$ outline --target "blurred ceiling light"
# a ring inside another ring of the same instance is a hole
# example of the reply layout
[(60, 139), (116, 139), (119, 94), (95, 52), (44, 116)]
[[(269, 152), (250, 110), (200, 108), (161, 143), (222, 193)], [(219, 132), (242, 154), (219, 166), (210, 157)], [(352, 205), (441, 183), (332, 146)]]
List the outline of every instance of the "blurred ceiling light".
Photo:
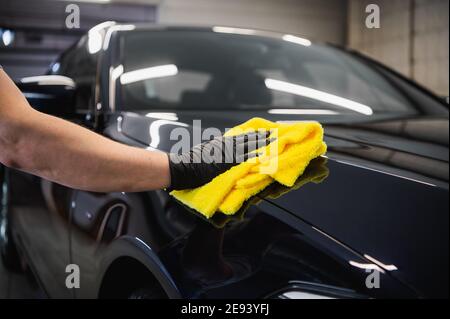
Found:
[(89, 32), (88, 39), (88, 50), (90, 54), (94, 54), (100, 51), (102, 46), (102, 36), (100, 32), (98, 31), (94, 31), (96, 32)]
[(106, 31), (105, 40), (103, 46), (103, 50), (107, 50), (109, 46), (110, 40), (113, 33), (117, 31), (131, 31), (135, 29), (137, 27), (134, 25), (131, 24), (127, 25), (122, 25), (112, 26)]
[(178, 70), (177, 66), (173, 64), (164, 65), (153, 67), (146, 68), (128, 72), (122, 74), (120, 78), (121, 84), (125, 85), (128, 84), (140, 81), (157, 78), (172, 76), (178, 74)]
[(40, 85), (59, 85), (64, 86), (75, 87), (76, 86), (75, 82), (71, 79), (67, 77), (58, 75), (45, 75), (43, 76), (35, 76), (22, 78), (20, 81), (22, 83), (30, 83), (37, 82), (39, 86)]
[(149, 132), (151, 140), (150, 147), (150, 149), (157, 149), (160, 143), (161, 139), (160, 134), (159, 132), (161, 127), (165, 125), (170, 125), (182, 127), (190, 127), (187, 124), (175, 121), (159, 119), (151, 123), (149, 127)]
[(369, 260), (380, 266), (382, 268), (388, 271), (394, 271), (399, 269), (394, 265), (387, 265), (370, 256), (371, 255), (364, 254), (364, 257)]
[(102, 47), (103, 37), (104, 28), (106, 28), (114, 25), (116, 23), (112, 21), (106, 21), (95, 26), (89, 30), (88, 35), (88, 51), (90, 54), (94, 54), (100, 51)]
[(310, 40), (303, 38), (287, 34), (282, 37), (283, 40), (286, 41), (298, 44), (305, 46), (311, 46), (312, 42)]
[(111, 71), (111, 82), (113, 82), (113, 83), (122, 75), (124, 70), (123, 65), (120, 65), (115, 68), (112, 68)]
[(270, 114), (292, 115), (337, 115), (340, 113), (331, 110), (311, 109), (271, 109), (267, 111)]
[(110, 67), (110, 80), (109, 93), (110, 105), (113, 110), (115, 109), (115, 104), (116, 86), (116, 82), (118, 78), (122, 75), (124, 70), (123, 65), (118, 65), (118, 66), (114, 68)]
[(96, 25), (89, 30), (89, 32), (100, 31), (102, 31), (101, 30), (116, 24), (116, 22), (112, 21), (106, 21), (101, 23), (100, 23)]
[(294, 84), (287, 82), (271, 79), (265, 79), (265, 84), (267, 88), (274, 90), (297, 95), (327, 103), (342, 107), (368, 116), (373, 114), (373, 110), (369, 106), (347, 99), (334, 95), (299, 85)]
[(4, 46), (8, 46), (11, 45), (14, 40), (14, 36), (15, 36), (13, 31), (6, 29), (1, 32), (2, 43), (3, 41)]
[(176, 113), (166, 112), (151, 112), (146, 114), (146, 117), (154, 118), (159, 119), (173, 121), (178, 121), (178, 117)]
[(384, 274), (385, 273), (384, 270), (377, 265), (375, 264), (365, 263), (361, 263), (354, 261), (350, 260), (349, 263), (351, 265), (358, 268), (365, 270), (375, 270), (380, 272)]
[(249, 35), (255, 34), (255, 30), (249, 29), (237, 28), (218, 26), (216, 26), (212, 28), (213, 32), (222, 33), (234, 34)]

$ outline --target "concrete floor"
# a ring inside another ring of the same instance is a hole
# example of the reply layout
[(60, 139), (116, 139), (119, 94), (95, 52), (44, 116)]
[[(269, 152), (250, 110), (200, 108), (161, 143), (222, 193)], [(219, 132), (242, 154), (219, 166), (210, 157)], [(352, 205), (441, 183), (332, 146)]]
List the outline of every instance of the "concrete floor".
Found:
[(45, 298), (45, 294), (41, 291), (33, 281), (33, 279), (30, 279), (30, 275), (9, 272), (4, 266), (0, 255), (0, 299), (40, 299)]

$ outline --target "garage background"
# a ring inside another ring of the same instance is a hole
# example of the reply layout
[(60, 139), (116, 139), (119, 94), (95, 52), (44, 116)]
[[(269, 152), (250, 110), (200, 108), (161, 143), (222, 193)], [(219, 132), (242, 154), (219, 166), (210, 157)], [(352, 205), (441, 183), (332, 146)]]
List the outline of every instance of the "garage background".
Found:
[[(125, 22), (146, 22), (175, 25), (222, 25), (273, 30), (288, 33), (292, 33), (318, 41), (324, 41), (358, 50), (380, 61), (422, 84), (441, 96), (449, 96), (449, 0), (443, 0), (245, 0), (90, 0), (76, 1), (54, 0), (0, 0), (0, 24), (3, 41), (0, 41), (0, 62), (14, 79), (32, 75), (43, 74), (57, 55), (93, 26), (103, 21), (110, 20)], [(80, 29), (69, 29), (65, 28), (66, 6), (72, 3), (78, 4), (81, 12), (81, 20)], [(372, 3), (380, 6), (381, 29), (369, 29), (365, 27), (366, 6)]]

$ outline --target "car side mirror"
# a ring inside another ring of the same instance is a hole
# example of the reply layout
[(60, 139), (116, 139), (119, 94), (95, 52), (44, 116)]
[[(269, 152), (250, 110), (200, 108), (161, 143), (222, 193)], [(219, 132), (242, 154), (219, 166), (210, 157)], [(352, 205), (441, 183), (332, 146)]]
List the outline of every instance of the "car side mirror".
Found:
[(75, 114), (75, 96), (76, 84), (72, 79), (64, 76), (54, 75), (45, 75), (43, 76), (37, 76), (22, 78), (17, 84), (20, 89), (32, 107), (41, 112), (56, 116), (69, 118)]

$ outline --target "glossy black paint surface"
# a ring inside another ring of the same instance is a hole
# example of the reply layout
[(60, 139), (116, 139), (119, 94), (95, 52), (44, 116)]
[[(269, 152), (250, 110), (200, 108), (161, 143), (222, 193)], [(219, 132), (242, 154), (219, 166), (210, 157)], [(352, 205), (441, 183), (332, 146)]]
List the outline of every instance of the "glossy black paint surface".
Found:
[[(422, 115), (411, 118), (377, 117), (360, 119), (268, 114), (266, 110), (252, 111), (173, 111), (177, 118), (174, 124), (158, 125), (158, 113), (168, 110), (151, 110), (153, 115), (108, 110), (108, 69), (114, 63), (115, 36), (102, 59), (98, 87), (103, 109), (88, 116), (95, 118), (94, 126), (98, 132), (117, 141), (143, 148), (153, 148), (168, 152), (174, 142), (169, 139), (170, 130), (179, 123), (192, 130), (192, 120), (201, 119), (202, 128), (215, 127), (224, 130), (256, 116), (276, 121), (308, 120), (315, 119), (323, 122), (329, 147), (328, 158), (313, 161), (296, 189), (288, 190), (273, 185), (250, 203), (247, 210), (230, 219), (220, 217), (207, 221), (176, 202), (166, 192), (94, 194), (66, 188), (26, 174), (11, 171), (11, 192), (8, 219), (13, 226), (13, 234), (27, 261), (50, 297), (64, 298), (127, 297), (135, 290), (152, 288), (154, 297), (219, 298), (249, 298), (268, 297), (292, 285), (303, 285), (315, 291), (331, 286), (342, 296), (391, 298), (400, 297), (448, 297), (448, 116)], [(70, 263), (79, 264), (81, 272), (81, 289), (70, 290), (65, 287), (65, 266)], [(370, 289), (366, 287), (367, 267), (380, 267), (380, 289)]]

